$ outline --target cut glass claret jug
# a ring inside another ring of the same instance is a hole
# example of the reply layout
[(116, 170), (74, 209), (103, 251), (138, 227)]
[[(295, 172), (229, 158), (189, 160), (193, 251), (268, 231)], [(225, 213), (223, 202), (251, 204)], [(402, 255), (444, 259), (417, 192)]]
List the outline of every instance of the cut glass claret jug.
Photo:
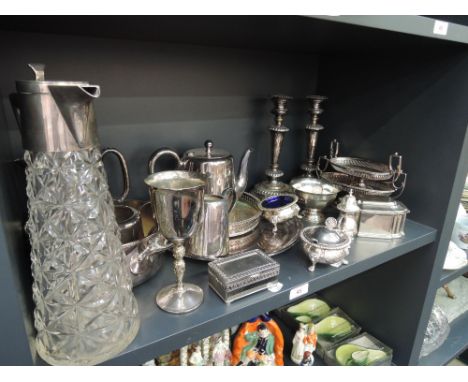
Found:
[(30, 239), (33, 278), (34, 322), (37, 331), (36, 348), (39, 355), (47, 362), (54, 365), (93, 365), (111, 358), (121, 352), (135, 337), (139, 328), (138, 308), (132, 289), (130, 274), (125, 262), (114, 212), (114, 208), (101, 158), (92, 100), (100, 95), (100, 87), (83, 82), (45, 81), (43, 64), (29, 64), (36, 76), (35, 80), (16, 82), (17, 91), (11, 98), (20, 128), (25, 154), (29, 218), (25, 227)]

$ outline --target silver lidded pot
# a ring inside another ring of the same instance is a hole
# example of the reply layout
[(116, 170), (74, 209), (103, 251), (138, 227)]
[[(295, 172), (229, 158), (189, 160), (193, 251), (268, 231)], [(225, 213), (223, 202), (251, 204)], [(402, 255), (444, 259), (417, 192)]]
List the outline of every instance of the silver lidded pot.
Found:
[(317, 263), (327, 264), (337, 267), (348, 263), (345, 258), (349, 253), (351, 241), (350, 237), (345, 233), (337, 229), (338, 224), (335, 218), (330, 217), (325, 220), (325, 225), (315, 226), (310, 226), (303, 229), (300, 234), (301, 239), (304, 250), (312, 263), (308, 270), (313, 272)]

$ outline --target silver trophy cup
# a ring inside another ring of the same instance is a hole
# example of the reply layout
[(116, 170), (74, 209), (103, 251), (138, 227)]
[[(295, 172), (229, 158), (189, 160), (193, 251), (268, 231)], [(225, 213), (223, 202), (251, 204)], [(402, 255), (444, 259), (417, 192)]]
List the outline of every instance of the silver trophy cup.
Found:
[(184, 256), (185, 252), (184, 241), (194, 234), (202, 216), (205, 181), (205, 175), (186, 171), (163, 171), (152, 174), (145, 179), (145, 183), (150, 187), (150, 193), (151, 201), (159, 227), (160, 231), (167, 239), (173, 243), (174, 266), (177, 282), (162, 289), (157, 293), (156, 302), (159, 307), (168, 312), (177, 314), (186, 313), (194, 310), (200, 306), (203, 300), (203, 290), (195, 284), (183, 283), (183, 277), (185, 270)]

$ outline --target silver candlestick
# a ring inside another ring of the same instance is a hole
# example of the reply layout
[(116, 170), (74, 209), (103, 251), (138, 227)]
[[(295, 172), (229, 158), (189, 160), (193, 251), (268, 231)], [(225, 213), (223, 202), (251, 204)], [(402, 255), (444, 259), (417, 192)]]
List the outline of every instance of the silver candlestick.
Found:
[(324, 111), (320, 107), (321, 103), (327, 99), (327, 96), (316, 95), (312, 95), (306, 97), (309, 103), (308, 111), (311, 117), (311, 121), (307, 124), (306, 129), (305, 127), (308, 136), (307, 143), (307, 157), (305, 163), (300, 167), (304, 172), (304, 176), (313, 177), (316, 171), (316, 162), (315, 155), (317, 143), (318, 136), (318, 132), (324, 129), (324, 127), (318, 123), (319, 116)]
[(275, 117), (275, 122), (269, 129), (271, 133), (272, 152), (271, 159), (271, 165), (265, 172), (268, 178), (268, 179), (256, 185), (253, 192), (261, 198), (278, 195), (292, 191), (289, 185), (279, 180), (284, 174), (279, 167), (279, 158), (285, 133), (289, 131), (287, 127), (283, 125), (284, 118), (287, 113), (287, 101), (292, 99), (292, 97), (281, 95), (275, 95), (271, 97), (275, 107), (271, 112)]

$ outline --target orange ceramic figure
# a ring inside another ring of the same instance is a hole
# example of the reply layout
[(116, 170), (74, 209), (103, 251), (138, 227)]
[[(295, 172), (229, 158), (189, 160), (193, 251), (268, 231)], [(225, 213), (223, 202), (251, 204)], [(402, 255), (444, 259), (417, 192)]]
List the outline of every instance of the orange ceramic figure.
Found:
[(232, 365), (246, 364), (251, 365), (268, 365), (272, 363), (278, 366), (283, 366), (284, 362), (283, 358), (284, 340), (282, 333), (276, 322), (266, 315), (263, 315), (242, 324), (234, 340), (232, 356)]

